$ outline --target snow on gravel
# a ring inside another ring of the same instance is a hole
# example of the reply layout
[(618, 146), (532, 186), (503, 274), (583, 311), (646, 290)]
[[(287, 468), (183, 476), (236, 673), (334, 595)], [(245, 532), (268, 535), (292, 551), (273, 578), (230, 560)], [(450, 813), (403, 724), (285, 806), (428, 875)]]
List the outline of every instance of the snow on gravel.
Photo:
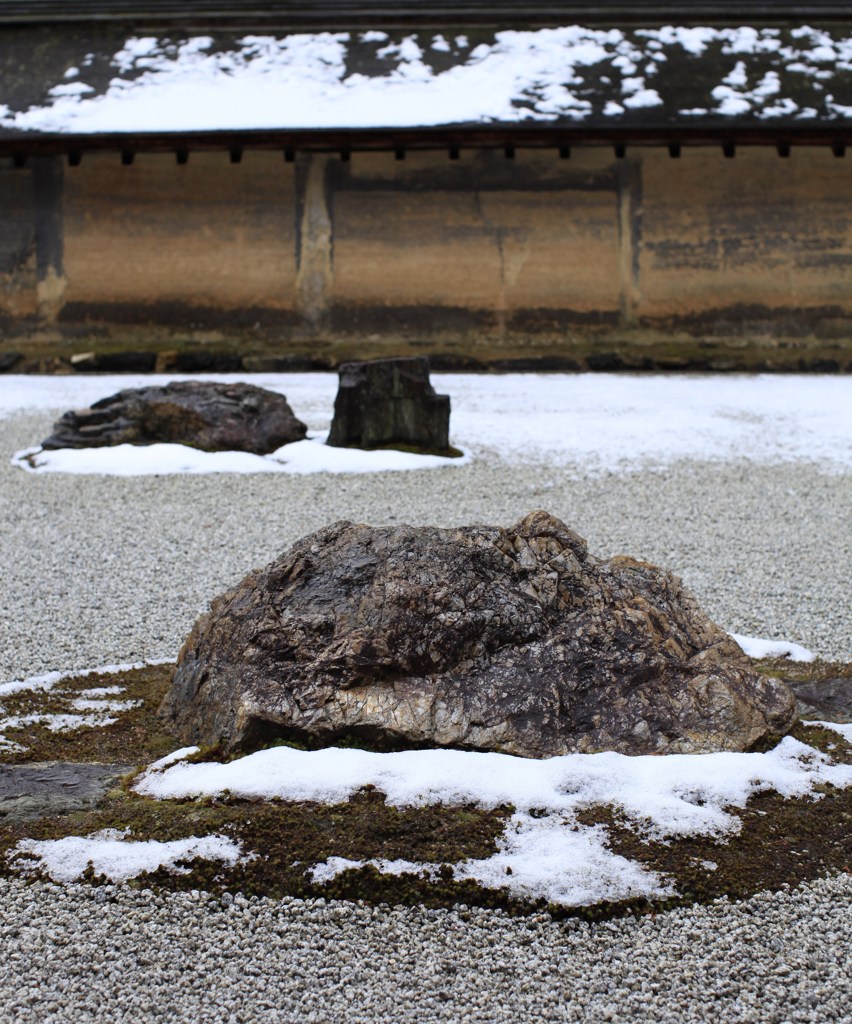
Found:
[(469, 454), (456, 458), (391, 450), (370, 451), (326, 446), (324, 436), (288, 444), (267, 455), (236, 451), (207, 452), (179, 444), (163, 443), (141, 446), (126, 444), (101, 448), (44, 450), (39, 447), (24, 449), (13, 456), (12, 463), (27, 472), (44, 473), (96, 474), (118, 476), (225, 473), (257, 473), (274, 472), (296, 474), (329, 473), (371, 473), (409, 471), (463, 465), (470, 461)]
[[(193, 379), (246, 381), (285, 395), (299, 418), (310, 426), (315, 439), (291, 444), (266, 457), (240, 453), (203, 453), (178, 445), (37, 453), (30, 467), (25, 450), (13, 456), (13, 464), (39, 472), (101, 473), (122, 475), (219, 472), (356, 473), (460, 465), (485, 452), (511, 464), (534, 462), (576, 464), (586, 473), (631, 472), (684, 459), (767, 464), (806, 462), (833, 473), (852, 469), (852, 388), (847, 377), (802, 375), (685, 376), (606, 374), (431, 375), (437, 391), (451, 395), (451, 442), (468, 453), (463, 459), (446, 459), (400, 452), (365, 452), (329, 448), (319, 442), (329, 428), (337, 383), (335, 374), (208, 374)], [(0, 417), (31, 410), (63, 411), (83, 407), (120, 390), (191, 378), (170, 376), (35, 377), (11, 375), (0, 396)]]

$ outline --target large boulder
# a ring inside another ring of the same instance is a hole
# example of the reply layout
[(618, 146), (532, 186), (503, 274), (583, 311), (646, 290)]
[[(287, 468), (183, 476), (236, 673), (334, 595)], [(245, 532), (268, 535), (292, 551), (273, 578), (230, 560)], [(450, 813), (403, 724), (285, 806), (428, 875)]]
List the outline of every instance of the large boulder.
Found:
[(235, 450), (266, 454), (290, 442), (305, 439), (307, 428), (294, 415), (285, 397), (249, 384), (189, 381), (122, 391), (95, 403), (89, 409), (66, 412), (54, 425), (52, 434), (42, 444), (43, 449), (104, 447), (122, 444), (145, 445), (161, 442), (178, 443), (207, 451)]
[(430, 383), (428, 361), (423, 358), (399, 358), (345, 363), (339, 369), (339, 384), (334, 409), (333, 421), (327, 443), (332, 446), (370, 449), (394, 446), (402, 446), (426, 451), (449, 452), (450, 396), (437, 394)]
[(737, 644), (705, 616), (675, 575), (623, 555), (604, 561), (589, 555), (584, 540), (546, 512), (534, 512), (510, 529), (482, 526), (453, 529), (364, 526), (341, 521), (303, 539), (270, 566), (255, 571), (213, 603), (183, 645), (172, 687), (161, 708), (187, 742), (247, 749), (280, 737), (319, 745), (357, 736), (381, 748), (427, 745), (492, 750), (530, 757), (609, 750), (630, 754), (745, 750), (784, 734), (796, 721), (796, 702), (786, 684), (754, 673)]

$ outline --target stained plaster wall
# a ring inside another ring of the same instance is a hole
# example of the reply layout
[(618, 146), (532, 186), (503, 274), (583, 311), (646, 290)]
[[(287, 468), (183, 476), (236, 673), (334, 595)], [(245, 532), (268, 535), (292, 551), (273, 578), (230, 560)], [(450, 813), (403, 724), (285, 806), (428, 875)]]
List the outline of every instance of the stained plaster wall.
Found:
[(630, 338), (735, 335), (852, 336), (852, 163), (823, 148), (795, 148), (786, 160), (769, 147), (739, 149), (735, 159), (726, 159), (720, 148), (685, 148), (677, 160), (664, 148), (633, 149), (621, 160), (606, 148), (588, 147), (561, 160), (557, 151), (462, 151), (454, 161), (444, 152), (353, 154), (347, 162), (336, 155), (300, 154), (288, 164), (280, 152), (247, 152), (235, 164), (226, 153), (194, 153), (180, 166), (172, 154), (140, 154), (126, 167), (117, 153), (87, 154), (76, 168), (55, 157), (29, 161), (24, 168), (0, 165), (0, 306), (6, 335), (49, 328), (54, 338), (143, 326), (149, 339), (174, 338), (176, 332), (240, 332), (254, 349), (369, 339), (437, 338), (456, 347), (540, 345), (591, 338), (597, 345)]

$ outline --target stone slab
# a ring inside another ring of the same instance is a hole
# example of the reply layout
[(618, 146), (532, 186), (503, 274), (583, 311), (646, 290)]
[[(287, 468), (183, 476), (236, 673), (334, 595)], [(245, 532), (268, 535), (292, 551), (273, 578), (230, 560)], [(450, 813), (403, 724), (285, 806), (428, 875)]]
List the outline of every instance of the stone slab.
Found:
[(95, 807), (104, 796), (133, 766), (121, 764), (46, 762), (20, 765), (0, 765), (0, 821), (16, 821), (31, 820)]

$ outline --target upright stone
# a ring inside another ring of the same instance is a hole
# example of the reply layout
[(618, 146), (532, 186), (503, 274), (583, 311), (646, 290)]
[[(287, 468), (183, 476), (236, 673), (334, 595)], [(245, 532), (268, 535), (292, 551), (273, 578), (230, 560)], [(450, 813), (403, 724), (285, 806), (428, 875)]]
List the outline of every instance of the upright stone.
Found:
[(436, 394), (429, 380), (428, 361), (423, 358), (400, 358), (342, 364), (339, 370), (339, 386), (335, 404), (333, 421), (327, 444), (340, 447), (377, 448), (402, 445), (424, 450), (441, 452), (449, 449), (450, 396)]

